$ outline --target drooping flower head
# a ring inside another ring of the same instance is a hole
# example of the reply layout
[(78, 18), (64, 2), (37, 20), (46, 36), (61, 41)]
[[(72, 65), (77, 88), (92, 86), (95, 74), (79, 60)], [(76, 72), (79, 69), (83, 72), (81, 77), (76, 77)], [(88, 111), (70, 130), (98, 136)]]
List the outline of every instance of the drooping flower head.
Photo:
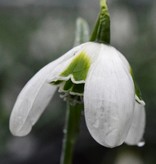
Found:
[(135, 94), (135, 89), (133, 79), (129, 68), (130, 68), (128, 63), (124, 56), (117, 50), (111, 46), (97, 43), (88, 42), (74, 48), (61, 57), (41, 69), (25, 86), (18, 97), (11, 115), (10, 124), (10, 130), (15, 135), (22, 136), (28, 134), (48, 104), (57, 88), (61, 94), (63, 99), (69, 101), (73, 104), (80, 103), (84, 103), (84, 109), (87, 126), (94, 139), (101, 144), (109, 147), (113, 147), (121, 144), (125, 141), (130, 144), (137, 144), (141, 140), (144, 128), (145, 117), (144, 115), (143, 102)]
[[(101, 28), (99, 28), (108, 17), (107, 13), (105, 19), (97, 21), (97, 27), (93, 33), (91, 41), (80, 45), (74, 48), (59, 58), (44, 67), (32, 77), (22, 90), (18, 97), (13, 109), (10, 120), (10, 129), (13, 135), (19, 136), (23, 136), (28, 134), (43, 112), (57, 89), (60, 93), (61, 97), (66, 101), (73, 105), (75, 105), (79, 103), (84, 104), (84, 111), (86, 123), (89, 131), (93, 138), (99, 143), (107, 147), (113, 147), (121, 145), (124, 142), (131, 145), (135, 145), (142, 139), (145, 123), (145, 114), (144, 103), (141, 98), (140, 93), (134, 79), (131, 67), (125, 57), (115, 48), (107, 44), (92, 42), (99, 31), (102, 33), (99, 38), (101, 43), (101, 37), (105, 31), (109, 29), (107, 26), (101, 32)], [(104, 40), (109, 42), (109, 34)]]

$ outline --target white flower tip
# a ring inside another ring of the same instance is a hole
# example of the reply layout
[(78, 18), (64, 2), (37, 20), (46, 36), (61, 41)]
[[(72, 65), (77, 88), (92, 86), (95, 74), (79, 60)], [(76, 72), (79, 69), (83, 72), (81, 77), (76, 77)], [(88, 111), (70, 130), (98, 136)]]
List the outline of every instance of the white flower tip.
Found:
[(135, 96), (135, 100), (140, 104), (144, 106), (145, 106), (145, 102), (142, 100), (136, 95)]
[(15, 126), (11, 123), (13, 122), (10, 122), (10, 124), (9, 128), (12, 135), (20, 137), (25, 136), (29, 134), (32, 128), (32, 127), (30, 124), (27, 128), (23, 127), (19, 129)]
[(98, 126), (98, 123), (93, 124), (95, 125), (91, 125), (87, 124), (88, 129), (91, 135), (94, 139), (97, 142), (101, 145), (106, 147), (109, 148), (113, 148), (121, 145), (122, 143), (123, 145), (124, 140), (121, 139), (119, 133), (120, 132), (116, 129), (109, 131), (105, 134), (104, 133), (103, 128), (102, 130), (100, 126)]
[(25, 99), (26, 100), (20, 100), (22, 99), (18, 98), (12, 111), (9, 124), (9, 128), (11, 133), (15, 136), (24, 136), (26, 135), (31, 131), (32, 127), (31, 121), (29, 117), (27, 117), (25, 116), (29, 113), (26, 112), (29, 110), (27, 110), (30, 105), (30, 102), (29, 101)]
[(131, 145), (138, 145), (138, 146), (142, 144), (143, 144), (143, 140), (142, 140), (145, 128), (145, 121), (146, 123), (145, 119), (146, 115), (145, 117), (145, 109), (144, 105), (140, 104), (136, 101), (134, 110), (134, 114), (132, 124), (129, 130), (126, 140), (125, 139), (126, 144)]
[(29, 134), (32, 128), (33, 127), (29, 126), (29, 129), (26, 130), (22, 129), (18, 130), (17, 128), (10, 125), (10, 128), (9, 126), (11, 134), (18, 137), (21, 137), (25, 136)]

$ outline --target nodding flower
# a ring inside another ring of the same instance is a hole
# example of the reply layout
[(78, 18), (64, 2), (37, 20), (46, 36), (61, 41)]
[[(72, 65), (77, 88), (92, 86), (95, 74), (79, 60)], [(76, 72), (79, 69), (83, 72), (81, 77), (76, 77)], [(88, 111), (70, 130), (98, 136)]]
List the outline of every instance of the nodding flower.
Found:
[(34, 75), (28, 82), (22, 90), (19, 95), (13, 109), (10, 120), (10, 130), (14, 136), (23, 136), (28, 134), (43, 112), (57, 89), (60, 93), (62, 98), (73, 105), (80, 103), (84, 104), (84, 113), (87, 127), (92, 137), (100, 144), (107, 147), (113, 147), (118, 146), (125, 142), (126, 143), (132, 145), (138, 144), (138, 143), (142, 138), (144, 132), (145, 122), (145, 104), (138, 94), (130, 66), (126, 59), (118, 50), (111, 46), (101, 43), (87, 42), (72, 49), (59, 58), (45, 66)]

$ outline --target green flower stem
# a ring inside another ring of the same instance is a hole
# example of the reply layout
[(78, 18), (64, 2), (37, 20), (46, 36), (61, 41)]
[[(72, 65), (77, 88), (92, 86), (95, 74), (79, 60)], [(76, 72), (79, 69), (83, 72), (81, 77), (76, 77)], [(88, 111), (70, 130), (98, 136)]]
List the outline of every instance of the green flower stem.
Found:
[(74, 146), (77, 136), (79, 132), (79, 128), (81, 113), (83, 107), (84, 106), (79, 104), (73, 105), (69, 105), (71, 104), (67, 103), (68, 107), (67, 108), (66, 118), (66, 122), (64, 130), (64, 135), (62, 151), (60, 164), (71, 164), (72, 160)]
[(100, 0), (100, 12), (97, 20), (93, 31), (91, 36), (90, 41), (101, 43), (110, 44), (110, 18), (108, 9), (107, 4), (107, 0)]

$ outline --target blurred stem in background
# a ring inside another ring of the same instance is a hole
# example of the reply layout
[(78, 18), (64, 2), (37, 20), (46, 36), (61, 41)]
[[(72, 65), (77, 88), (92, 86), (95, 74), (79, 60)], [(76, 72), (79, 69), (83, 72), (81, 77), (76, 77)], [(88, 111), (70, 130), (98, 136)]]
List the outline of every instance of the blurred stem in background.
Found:
[[(72, 163), (73, 151), (75, 142), (79, 132), (79, 128), (81, 115), (81, 112), (83, 108), (83, 105), (81, 104), (71, 105), (71, 104), (67, 102), (66, 120), (65, 125), (64, 132), (64, 136), (62, 149), (61, 158), (60, 164), (70, 164)], [(89, 39), (89, 28), (88, 24), (84, 19), (80, 18), (78, 18), (76, 22), (76, 26), (75, 41), (74, 46), (81, 44), (88, 41)]]
[(76, 22), (76, 28), (75, 37), (74, 46), (77, 46), (81, 44), (89, 41), (90, 32), (88, 24), (84, 19), (80, 18), (78, 18)]

